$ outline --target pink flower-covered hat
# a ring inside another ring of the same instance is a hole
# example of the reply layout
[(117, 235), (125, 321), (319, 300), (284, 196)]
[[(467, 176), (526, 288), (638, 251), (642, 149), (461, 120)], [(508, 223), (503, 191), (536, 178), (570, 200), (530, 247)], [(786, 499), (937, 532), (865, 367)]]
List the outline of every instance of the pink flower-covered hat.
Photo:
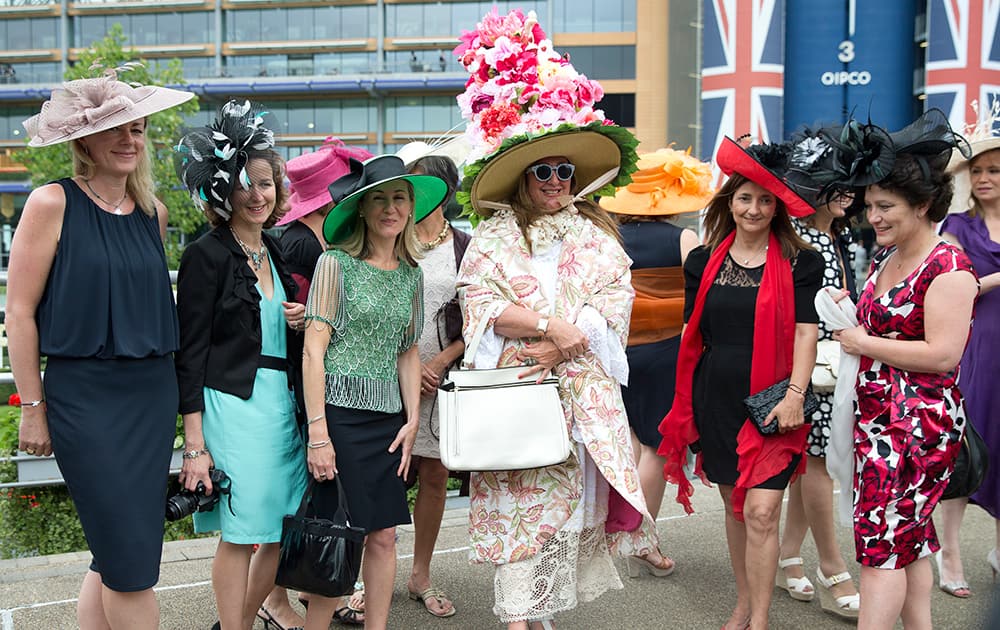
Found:
[(340, 140), (329, 136), (323, 146), (314, 152), (303, 154), (286, 162), (286, 169), (290, 184), (289, 210), (276, 225), (284, 225), (301, 218), (332, 202), (341, 201), (332, 198), (329, 187), (332, 183), (350, 172), (349, 159), (353, 158), (362, 162), (372, 157), (371, 153), (360, 147), (349, 147)]
[(614, 194), (615, 187), (627, 185), (635, 168), (637, 140), (628, 130), (612, 123), (596, 105), (604, 95), (601, 85), (577, 72), (568, 58), (557, 53), (539, 24), (534, 12), (524, 13), (517, 8), (503, 17), (494, 9), (477, 24), (476, 30), (463, 32), (460, 45), (453, 51), (470, 74), (465, 91), (456, 98), (468, 125), (465, 134), (469, 147), (462, 186), (455, 198), (469, 211), (485, 217), (509, 201), (527, 167), (540, 159), (551, 156), (566, 156), (576, 167), (573, 193), (579, 196)]
[[(117, 80), (117, 70), (106, 70), (103, 76), (64, 82), (61, 87), (54, 88), (49, 99), (43, 103), (39, 114), (33, 116), (22, 123), (28, 134), (30, 147), (43, 147), (58, 144), (86, 136), (137, 120), (184, 103), (194, 97), (193, 93), (157, 86), (134, 85)], [(134, 64), (125, 64), (125, 69)]]

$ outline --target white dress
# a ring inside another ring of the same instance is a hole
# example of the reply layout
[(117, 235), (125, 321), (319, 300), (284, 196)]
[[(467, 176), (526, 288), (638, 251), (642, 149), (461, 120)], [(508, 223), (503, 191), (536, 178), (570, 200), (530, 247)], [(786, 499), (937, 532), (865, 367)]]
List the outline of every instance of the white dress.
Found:
[[(443, 345), (448, 346), (448, 341), (445, 336), (444, 321), (437, 321), (436, 316), (441, 307), (455, 296), (457, 271), (455, 261), (453, 236), (427, 252), (419, 262), (419, 266), (423, 272), (424, 284), (424, 327), (418, 343), (418, 351), (421, 362), (428, 362), (441, 351)], [(439, 423), (435, 392), (429, 395), (422, 395), (420, 403), (420, 417), (417, 435), (413, 448), (413, 454), (419, 456), (440, 459), (439, 442)], [(441, 375), (443, 381), (445, 375)]]

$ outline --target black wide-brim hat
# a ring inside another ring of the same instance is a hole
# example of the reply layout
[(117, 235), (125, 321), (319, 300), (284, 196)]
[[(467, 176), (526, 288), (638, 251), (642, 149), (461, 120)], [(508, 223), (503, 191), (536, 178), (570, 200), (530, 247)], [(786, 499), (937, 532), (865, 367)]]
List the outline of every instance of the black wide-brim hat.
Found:
[(815, 213), (813, 206), (790, 187), (784, 180), (784, 159), (776, 160), (766, 166), (758, 155), (762, 157), (769, 145), (755, 145), (749, 149), (745, 149), (729, 137), (725, 137), (716, 154), (716, 163), (725, 175), (739, 174), (764, 188), (782, 200), (789, 215), (799, 218)]
[(381, 155), (362, 162), (350, 158), (350, 172), (332, 183), (329, 187), (331, 198), (341, 200), (329, 213), (323, 223), (323, 237), (330, 244), (341, 242), (351, 235), (358, 212), (358, 205), (365, 193), (378, 186), (396, 180), (406, 180), (412, 185), (414, 200), (413, 204), (414, 222), (418, 223), (426, 217), (443, 202), (448, 192), (448, 185), (440, 178), (429, 175), (414, 175), (407, 172), (403, 161), (395, 155)]

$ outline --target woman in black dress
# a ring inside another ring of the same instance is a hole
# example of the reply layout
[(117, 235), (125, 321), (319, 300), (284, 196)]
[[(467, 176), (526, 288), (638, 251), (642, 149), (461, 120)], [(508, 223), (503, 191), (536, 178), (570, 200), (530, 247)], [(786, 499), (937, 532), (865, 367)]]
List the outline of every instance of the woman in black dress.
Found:
[[(160, 613), (152, 588), (158, 580), (164, 525), (164, 509), (178, 398), (172, 353), (178, 348), (178, 325), (162, 242), (167, 226), (167, 209), (155, 198), (146, 135), (148, 116), (190, 100), (194, 94), (153, 86), (132, 87), (110, 72), (103, 77), (69, 82), (54, 90), (38, 115), (24, 122), (34, 148), (70, 141), (75, 175), (37, 188), (28, 198), (12, 244), (6, 312), (12, 370), (23, 402), (19, 446), (25, 453), (44, 456), (53, 452), (77, 509), (93, 560), (80, 592), (78, 608), (79, 628), (157, 629)], [(44, 387), (40, 372), (40, 356), (47, 356)], [(122, 109), (122, 99), (133, 104)]]
[[(818, 318), (812, 302), (822, 279), (822, 258), (795, 233), (788, 215), (803, 216), (814, 210), (786, 186), (773, 171), (783, 167), (785, 157), (770, 147), (752, 147), (746, 151), (727, 137), (717, 155), (717, 163), (730, 177), (705, 210), (705, 245), (692, 251), (685, 264), (685, 331), (682, 338), (674, 405), (659, 428), (664, 437), (658, 452), (667, 458), (666, 479), (679, 485), (678, 497), (690, 510), (691, 485), (683, 472), (688, 446), (699, 451), (697, 473), (718, 486), (726, 508), (726, 532), (738, 599), (725, 629), (766, 628), (778, 557), (778, 523), (783, 493), (793, 475), (801, 473), (808, 429), (804, 416), (803, 401), (815, 360)], [(787, 392), (767, 417), (767, 424), (778, 422), (778, 433), (764, 437), (747, 417), (743, 399), (790, 377)]]
[[(673, 403), (677, 361), (683, 317), (684, 291), (683, 265), (690, 251), (699, 245), (698, 234), (671, 221), (678, 215), (700, 211), (711, 200), (713, 193), (711, 166), (685, 152), (667, 148), (639, 156), (639, 170), (632, 174), (632, 182), (616, 191), (615, 195), (601, 198), (599, 204), (616, 218), (626, 253), (632, 260), (631, 283), (635, 292), (626, 351), (629, 367), (629, 383), (621, 388), (643, 493), (650, 515), (655, 519), (660, 509), (665, 488), (663, 473), (664, 460), (655, 452), (661, 441), (658, 425)], [(630, 577), (637, 577), (640, 573), (634, 560), (627, 563)]]

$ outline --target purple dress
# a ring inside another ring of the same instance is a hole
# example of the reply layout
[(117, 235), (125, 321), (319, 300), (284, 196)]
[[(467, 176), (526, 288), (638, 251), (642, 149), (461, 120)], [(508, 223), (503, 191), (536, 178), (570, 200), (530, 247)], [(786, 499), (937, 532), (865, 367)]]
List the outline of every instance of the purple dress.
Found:
[[(989, 447), (991, 463), (987, 475), (978, 491), (969, 498), (972, 502), (982, 507), (995, 518), (1000, 518), (1000, 429), (1000, 394), (996, 386), (996, 376), (1000, 371), (1000, 312), (1000, 289), (995, 289), (979, 296), (976, 306), (976, 314), (970, 338), (961, 363), (960, 387), (964, 397), (967, 414)], [(1000, 271), (1000, 243), (991, 240), (986, 224), (981, 217), (971, 217), (966, 214), (948, 215), (940, 231), (955, 235), (971, 261), (976, 272), (980, 278)]]

